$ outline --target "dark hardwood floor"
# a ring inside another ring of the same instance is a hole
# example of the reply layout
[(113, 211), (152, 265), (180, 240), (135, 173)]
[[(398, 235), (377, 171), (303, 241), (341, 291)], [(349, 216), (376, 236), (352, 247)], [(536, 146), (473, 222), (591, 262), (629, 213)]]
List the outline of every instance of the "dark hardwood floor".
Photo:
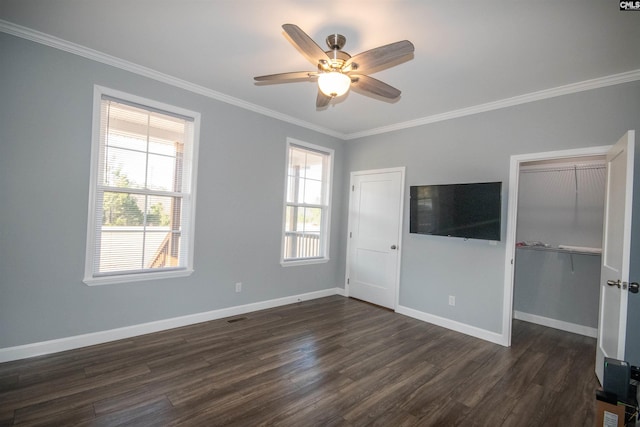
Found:
[(163, 426), (177, 425), (194, 426), (232, 425), (339, 426), (590, 426), (594, 424), (594, 394), (598, 385), (594, 374), (595, 340), (585, 337), (514, 320), (512, 348), (506, 348), (413, 319), (356, 300), (335, 296), (200, 324), (57, 354), (0, 364), (0, 425)]

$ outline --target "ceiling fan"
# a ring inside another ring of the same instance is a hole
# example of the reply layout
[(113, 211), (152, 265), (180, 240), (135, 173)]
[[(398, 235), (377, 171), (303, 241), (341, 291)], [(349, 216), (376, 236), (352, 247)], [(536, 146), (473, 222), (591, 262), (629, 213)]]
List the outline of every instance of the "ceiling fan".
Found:
[(344, 95), (352, 85), (360, 90), (388, 99), (395, 99), (400, 96), (401, 91), (381, 81), (366, 75), (390, 66), (397, 65), (396, 61), (414, 52), (414, 45), (409, 41), (405, 40), (378, 47), (353, 56), (341, 50), (347, 40), (342, 34), (332, 34), (325, 39), (330, 50), (325, 51), (319, 46), (302, 30), (294, 24), (284, 24), (282, 27), (293, 43), (312, 64), (317, 65), (317, 71), (305, 71), (281, 73), (254, 77), (255, 81), (262, 82), (283, 83), (291, 81), (317, 79), (319, 88), (316, 103), (317, 108), (326, 107), (333, 98)]

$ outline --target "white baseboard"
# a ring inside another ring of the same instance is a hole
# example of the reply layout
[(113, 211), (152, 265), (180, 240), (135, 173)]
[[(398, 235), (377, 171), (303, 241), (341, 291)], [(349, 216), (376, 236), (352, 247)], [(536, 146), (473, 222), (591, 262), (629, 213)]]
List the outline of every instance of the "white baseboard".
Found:
[(550, 318), (518, 311), (513, 311), (513, 318), (561, 330), (594, 338), (597, 338), (597, 328), (594, 328)]
[(403, 306), (398, 306), (395, 312), (420, 320), (458, 332), (468, 335), (504, 346), (509, 346), (508, 341), (504, 335), (469, 325), (449, 319), (423, 312)]
[(247, 313), (329, 296), (334, 295), (344, 295), (344, 288), (331, 288), (325, 290), (317, 291), (254, 303), (231, 307), (183, 316), (108, 330), (58, 339), (0, 349), (0, 363), (48, 354), (89, 346), (175, 328)]

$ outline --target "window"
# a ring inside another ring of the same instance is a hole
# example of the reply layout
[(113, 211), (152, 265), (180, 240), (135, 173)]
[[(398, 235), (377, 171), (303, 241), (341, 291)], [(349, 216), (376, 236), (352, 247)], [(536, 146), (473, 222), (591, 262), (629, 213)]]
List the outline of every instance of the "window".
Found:
[(97, 86), (94, 91), (94, 115), (86, 265), (84, 282), (88, 284), (116, 283), (156, 278), (184, 276), (192, 273), (195, 176), (199, 114)]
[(287, 139), (287, 158), (282, 256), (282, 265), (291, 265), (307, 263), (324, 262), (328, 260), (331, 175), (332, 169), (333, 150), (294, 140)]

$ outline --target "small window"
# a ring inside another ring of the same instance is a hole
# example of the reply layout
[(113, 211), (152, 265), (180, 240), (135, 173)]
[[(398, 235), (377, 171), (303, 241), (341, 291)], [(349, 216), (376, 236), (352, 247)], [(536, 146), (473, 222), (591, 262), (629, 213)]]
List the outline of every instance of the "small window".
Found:
[(189, 275), (192, 271), (195, 188), (195, 168), (199, 114), (96, 86), (94, 97), (94, 120), (88, 224), (87, 250), (84, 282), (88, 284), (112, 283)]
[(286, 173), (282, 260), (282, 265), (293, 265), (307, 263), (324, 262), (328, 261), (330, 213), (330, 196), (333, 150), (290, 139), (287, 142), (287, 164)]

